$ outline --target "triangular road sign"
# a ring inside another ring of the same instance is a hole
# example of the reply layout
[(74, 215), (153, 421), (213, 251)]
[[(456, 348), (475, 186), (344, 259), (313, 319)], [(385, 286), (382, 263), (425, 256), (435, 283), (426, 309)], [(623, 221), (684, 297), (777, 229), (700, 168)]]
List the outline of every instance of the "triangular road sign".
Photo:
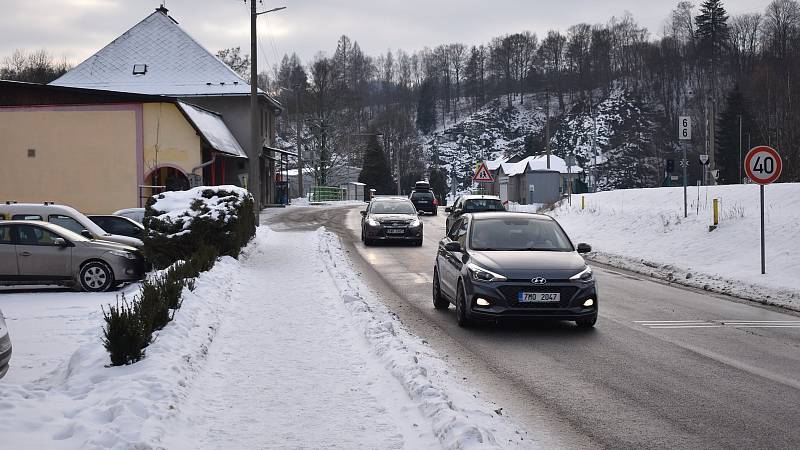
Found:
[(493, 182), (494, 180), (490, 172), (483, 161), (479, 166), (473, 178), (473, 181), (478, 182)]

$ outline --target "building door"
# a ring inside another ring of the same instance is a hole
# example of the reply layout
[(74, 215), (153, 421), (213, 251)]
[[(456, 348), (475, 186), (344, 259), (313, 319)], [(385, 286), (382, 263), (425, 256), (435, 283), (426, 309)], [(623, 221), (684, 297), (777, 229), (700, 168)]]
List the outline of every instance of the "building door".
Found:
[(500, 191), (499, 193), (501, 201), (505, 204), (509, 201), (508, 192), (508, 186), (509, 182), (508, 177), (502, 177), (499, 182), (500, 186)]

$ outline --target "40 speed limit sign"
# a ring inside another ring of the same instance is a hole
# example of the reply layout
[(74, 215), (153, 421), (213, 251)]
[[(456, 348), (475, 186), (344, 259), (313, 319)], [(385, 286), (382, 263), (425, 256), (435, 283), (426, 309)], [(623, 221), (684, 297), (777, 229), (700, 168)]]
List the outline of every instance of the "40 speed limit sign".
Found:
[(748, 177), (754, 182), (763, 185), (771, 184), (780, 177), (782, 170), (782, 161), (777, 151), (769, 146), (759, 146), (750, 150), (745, 157), (745, 170)]

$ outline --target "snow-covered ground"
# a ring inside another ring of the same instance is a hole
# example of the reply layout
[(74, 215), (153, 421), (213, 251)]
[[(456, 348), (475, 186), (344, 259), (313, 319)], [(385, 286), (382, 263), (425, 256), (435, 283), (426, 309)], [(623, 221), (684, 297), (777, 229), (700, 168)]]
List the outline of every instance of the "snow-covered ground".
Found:
[[(581, 195), (573, 195), (571, 207), (564, 202), (550, 213), (557, 218), (575, 242), (589, 242), (595, 251), (590, 257), (594, 260), (707, 290), (730, 294), (763, 303), (779, 305), (800, 311), (800, 265), (797, 258), (800, 253), (800, 184), (774, 184), (766, 187), (765, 204), (766, 242), (766, 274), (762, 276), (760, 268), (760, 216), (759, 189), (757, 185), (714, 186), (688, 189), (689, 211), (688, 219), (683, 217), (683, 188), (671, 188), (617, 190), (585, 195), (585, 209), (581, 209)], [(709, 232), (713, 211), (712, 202), (715, 197), (720, 200), (720, 223), (716, 230)]]
[(239, 260), (226, 257), (199, 278), (194, 292), (185, 291), (183, 306), (149, 346), (144, 360), (126, 367), (107, 367), (108, 357), (100, 342), (102, 319), (99, 306), (114, 300), (114, 294), (87, 295), (73, 292), (0, 294), (0, 308), (5, 312), (15, 349), (9, 376), (0, 383), (0, 447), (64, 449), (105, 448), (491, 448), (496, 447), (531, 448), (535, 442), (510, 420), (493, 411), (497, 408), (449, 377), (447, 366), (424, 342), (408, 333), (353, 270), (337, 238), (325, 231), (277, 233), (262, 226)]

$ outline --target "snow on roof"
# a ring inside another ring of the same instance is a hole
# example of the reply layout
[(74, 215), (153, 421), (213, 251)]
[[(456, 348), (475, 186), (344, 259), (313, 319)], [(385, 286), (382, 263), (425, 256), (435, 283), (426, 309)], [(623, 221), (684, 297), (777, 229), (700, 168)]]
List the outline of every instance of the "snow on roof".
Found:
[(212, 54), (181, 28), (165, 11), (157, 10), (83, 62), (50, 84), (58, 86), (75, 87), (156, 95), (185, 96), (220, 95), (245, 95), (250, 93), (250, 85), (218, 58)]
[[(555, 155), (550, 155), (550, 169), (547, 168), (547, 155), (541, 155), (539, 156), (531, 156), (515, 163), (503, 163), (499, 165), (507, 176), (515, 176), (527, 171), (544, 171), (546, 170), (557, 171), (563, 174), (569, 173), (565, 160)], [(580, 173), (584, 170), (576, 165), (571, 167), (571, 173)]]
[(200, 133), (208, 142), (213, 149), (236, 157), (247, 158), (246, 153), (233, 135), (227, 127), (220, 116), (209, 111), (181, 102), (177, 102), (178, 106), (186, 115)]

